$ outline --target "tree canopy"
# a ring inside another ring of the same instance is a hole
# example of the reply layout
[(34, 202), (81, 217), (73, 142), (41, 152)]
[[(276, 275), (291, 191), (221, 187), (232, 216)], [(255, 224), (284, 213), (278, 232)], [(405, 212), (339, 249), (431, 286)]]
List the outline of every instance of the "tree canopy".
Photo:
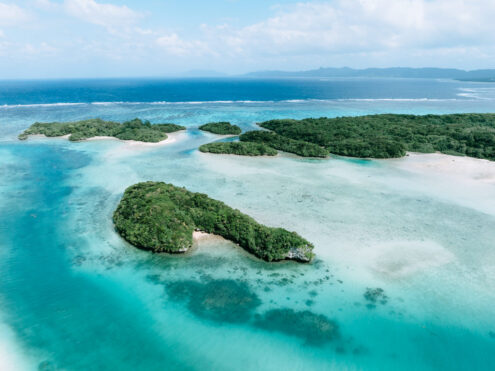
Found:
[(178, 253), (187, 251), (192, 245), (192, 236), (194, 229), (218, 235), (238, 244), (244, 249), (265, 260), (272, 261), (287, 259), (292, 259), (300, 261), (311, 261), (313, 245), (294, 232), (290, 232), (281, 228), (273, 228), (261, 225), (252, 218), (228, 206), (220, 201), (209, 198), (206, 194), (194, 193), (182, 188), (161, 182), (144, 182), (133, 185), (126, 190), (113, 216), (115, 227), (121, 236), (136, 247), (155, 252), (165, 252)]
[(169, 133), (185, 129), (185, 127), (179, 125), (167, 123), (161, 124), (152, 124), (148, 121), (143, 121), (138, 118), (122, 123), (111, 121), (106, 121), (97, 118), (73, 122), (56, 122), (44, 123), (36, 122), (29, 128), (19, 135), (18, 139), (23, 140), (27, 139), (29, 135), (41, 134), (50, 137), (55, 137), (69, 135), (69, 140), (74, 141), (79, 141), (99, 136), (108, 136), (117, 138), (123, 140), (134, 140), (144, 142), (159, 142), (167, 138), (166, 133)]
[(241, 134), (242, 131), (240, 127), (236, 125), (233, 125), (229, 122), (212, 122), (203, 125), (199, 127), (200, 130), (207, 131), (215, 134), (224, 135), (237, 135)]

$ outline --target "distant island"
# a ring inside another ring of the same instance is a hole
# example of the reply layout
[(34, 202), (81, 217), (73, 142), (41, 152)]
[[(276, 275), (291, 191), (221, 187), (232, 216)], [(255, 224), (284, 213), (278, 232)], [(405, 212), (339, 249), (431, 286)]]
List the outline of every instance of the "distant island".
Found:
[(346, 67), (338, 68), (325, 68), (323, 67), (318, 69), (302, 71), (258, 71), (245, 74), (244, 77), (255, 78), (349, 78), (353, 77), (376, 78), (418, 78), (449, 79), (479, 82), (490, 82), (495, 81), (495, 69), (473, 70), (470, 71), (458, 69), (438, 68), (415, 68), (403, 67), (354, 69)]
[(200, 151), (205, 153), (224, 154), (228, 154), (248, 156), (275, 156), (278, 152), (273, 148), (263, 143), (241, 142), (215, 142), (202, 145), (199, 148)]
[(491, 83), (495, 82), (495, 76), (493, 76), (491, 77), (469, 78), (464, 78), (456, 79), (460, 81), (473, 82), (482, 82)]
[(69, 135), (68, 139), (72, 141), (79, 141), (95, 137), (104, 136), (112, 137), (123, 140), (133, 140), (143, 142), (157, 143), (168, 138), (166, 134), (186, 129), (179, 125), (167, 123), (161, 124), (152, 124), (148, 121), (143, 121), (139, 119), (135, 119), (121, 123), (110, 121), (106, 121), (99, 119), (90, 119), (73, 122), (59, 122), (41, 123), (37, 122), (18, 136), (19, 140), (25, 140), (31, 135), (44, 135), (48, 137), (57, 137)]
[(123, 238), (136, 247), (154, 252), (183, 253), (191, 248), (193, 241), (193, 232), (197, 230), (221, 236), (235, 243), (256, 256), (267, 261), (294, 260), (302, 262), (311, 262), (313, 245), (294, 232), (290, 232), (284, 229), (267, 227), (258, 223), (252, 218), (228, 206), (222, 202), (210, 198), (204, 194), (191, 192), (183, 188), (161, 182), (142, 182), (127, 188), (113, 216), (113, 220), (117, 231)]
[(200, 130), (210, 132), (215, 134), (224, 135), (237, 135), (241, 134), (242, 131), (240, 127), (236, 125), (233, 125), (229, 122), (211, 122), (213, 123), (208, 123), (203, 125), (199, 127)]

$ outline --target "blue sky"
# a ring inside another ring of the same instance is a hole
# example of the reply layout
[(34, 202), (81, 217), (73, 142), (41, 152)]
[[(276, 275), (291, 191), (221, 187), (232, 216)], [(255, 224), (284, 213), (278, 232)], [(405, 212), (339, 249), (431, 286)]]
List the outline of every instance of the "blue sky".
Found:
[(215, 70), (230, 74), (269, 69), (295, 70), (347, 66), (353, 67), (426, 66), (465, 68), (495, 68), (495, 0), (333, 0), (329, 1), (239, 0), (182, 1), (176, 0), (20, 0), (16, 1), (0, 0), (0, 78), (103, 77), (126, 76), (161, 76), (178, 74), (190, 70)]

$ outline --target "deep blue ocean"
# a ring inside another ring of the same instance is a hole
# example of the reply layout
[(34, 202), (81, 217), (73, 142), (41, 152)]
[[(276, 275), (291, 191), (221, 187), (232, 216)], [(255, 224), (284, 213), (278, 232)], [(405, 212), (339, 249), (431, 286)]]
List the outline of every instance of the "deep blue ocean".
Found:
[[(0, 370), (427, 370), (494, 370), (495, 362), (495, 168), (483, 161), (443, 174), (444, 158), (427, 163), (429, 157), (374, 161), (338, 158), (315, 160), (282, 154), (274, 158), (248, 158), (199, 153), (200, 144), (223, 139), (196, 129), (207, 121), (230, 121), (245, 130), (255, 129), (257, 122), (274, 118), (336, 116), (394, 112), (415, 114), (469, 112), (495, 112), (495, 85), (444, 80), (408, 79), (260, 80), (252, 79), (104, 79), (96, 80), (0, 81)], [(113, 229), (111, 215), (126, 187), (144, 180), (160, 180), (205, 193), (245, 212), (264, 224), (294, 230), (315, 244), (316, 260), (310, 264), (260, 262), (229, 242), (213, 238), (205, 238), (186, 256), (152, 255), (124, 243)], [(111, 140), (72, 143), (62, 138), (33, 138), (20, 142), (16, 136), (35, 122), (70, 121), (95, 117), (120, 121), (138, 117), (155, 123), (172, 122), (188, 127), (163, 146), (142, 146)], [(332, 340), (321, 340), (322, 322), (297, 319), (309, 317), (334, 321), (340, 334)], [(386, 297), (374, 303), (364, 294), (369, 289), (383, 288)], [(276, 309), (280, 319), (267, 325), (268, 314)]]
[(219, 101), (223, 102), (305, 100), (377, 99), (458, 99), (463, 92), (458, 90), (468, 87), (480, 87), (480, 84), (473, 84), (448, 80), (433, 81), (428, 79), (336, 79), (332, 80), (298, 79), (285, 80), (231, 79), (115, 79), (57, 80), (41, 81), (37, 80), (15, 81), (0, 81), (0, 105), (71, 103), (115, 102), (192, 102)]

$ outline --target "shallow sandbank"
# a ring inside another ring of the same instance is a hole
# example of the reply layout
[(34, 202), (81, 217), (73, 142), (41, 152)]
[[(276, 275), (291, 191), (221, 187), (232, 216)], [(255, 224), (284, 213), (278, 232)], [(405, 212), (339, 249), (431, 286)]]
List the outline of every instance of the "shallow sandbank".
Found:
[(470, 157), (454, 156), (438, 153), (429, 154), (415, 153), (408, 153), (406, 157), (396, 160), (390, 160), (395, 161), (397, 166), (411, 171), (425, 173), (450, 176), (490, 183), (495, 183), (495, 162), (483, 159), (479, 159)]
[(138, 148), (143, 147), (141, 148), (157, 147), (172, 143), (176, 141), (178, 136), (179, 135), (184, 133), (184, 130), (172, 133), (167, 133), (167, 139), (163, 140), (159, 142), (145, 142), (133, 140), (123, 140), (115, 137), (107, 136), (98, 136), (89, 138), (83, 141), (98, 141), (115, 140), (124, 143), (130, 147)]
[[(145, 142), (133, 140), (123, 140), (115, 137), (109, 136), (97, 136), (81, 140), (76, 142), (82, 142), (105, 141), (111, 140), (124, 143), (130, 147), (139, 148), (139, 147), (146, 148), (153, 147), (157, 147), (172, 143), (177, 140), (178, 135), (183, 134), (185, 130), (180, 131), (171, 133), (167, 133), (167, 138), (159, 142)], [(28, 137), (32, 139), (36, 138), (57, 139), (63, 139), (68, 140), (71, 134), (69, 134), (62, 136), (52, 137), (48, 137), (43, 134), (33, 134)]]

